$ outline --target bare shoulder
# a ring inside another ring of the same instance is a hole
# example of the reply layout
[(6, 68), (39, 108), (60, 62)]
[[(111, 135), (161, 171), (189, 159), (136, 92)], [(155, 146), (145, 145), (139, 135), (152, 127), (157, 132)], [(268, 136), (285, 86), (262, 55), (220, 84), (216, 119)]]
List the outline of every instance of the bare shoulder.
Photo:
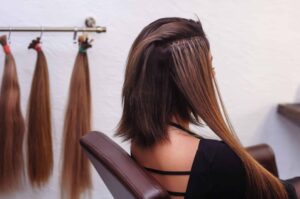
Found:
[(139, 163), (143, 166), (157, 169), (162, 170), (191, 170), (192, 165), (201, 140), (192, 136), (187, 134), (180, 129), (170, 128), (168, 131), (170, 141), (162, 144), (158, 144), (153, 147), (149, 149), (144, 150), (132, 144), (131, 147), (131, 151), (134, 155)]

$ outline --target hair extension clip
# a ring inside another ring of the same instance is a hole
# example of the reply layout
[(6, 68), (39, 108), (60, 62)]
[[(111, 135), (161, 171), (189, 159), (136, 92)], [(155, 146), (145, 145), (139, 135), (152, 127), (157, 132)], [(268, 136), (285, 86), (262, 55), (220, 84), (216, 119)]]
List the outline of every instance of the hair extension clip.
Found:
[(84, 53), (85, 53), (87, 49), (92, 47), (91, 43), (93, 42), (93, 39), (91, 39), (89, 40), (87, 36), (84, 34), (80, 36), (79, 36), (78, 40), (79, 46), (79, 52)]
[(41, 47), (41, 43), (40, 39), (42, 38), (38, 37), (36, 38), (38, 39), (32, 40), (33, 41), (29, 44), (28, 49), (33, 49), (37, 51), (38, 52), (40, 52), (42, 50)]
[(5, 53), (6, 54), (10, 54), (11, 53), (10, 48), (11, 47), (7, 44), (6, 43), (3, 47), (3, 49)]
[(9, 44), (7, 43), (7, 39), (6, 35), (2, 35), (4, 36), (0, 36), (0, 44), (2, 45), (4, 53), (6, 54), (10, 54), (11, 53)]

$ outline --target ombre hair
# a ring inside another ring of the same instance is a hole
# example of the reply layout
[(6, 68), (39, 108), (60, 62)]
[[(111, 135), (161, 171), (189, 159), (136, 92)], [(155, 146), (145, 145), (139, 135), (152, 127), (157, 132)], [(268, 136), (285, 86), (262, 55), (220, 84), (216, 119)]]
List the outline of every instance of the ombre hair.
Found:
[(24, 164), (23, 159), (23, 141), (25, 130), (25, 124), (20, 105), (20, 88), (18, 80), (17, 70), (16, 65), (14, 58), (9, 49), (7, 42), (6, 35), (0, 37), (0, 44), (3, 46), (5, 54), (5, 62), (3, 75), (0, 94), (0, 193), (10, 192), (19, 188), (21, 181), (24, 176), (23, 168)]
[(123, 110), (122, 116), (115, 136), (121, 136), (124, 140), (130, 140), (142, 148), (150, 147), (159, 142), (168, 141), (167, 127), (173, 115), (180, 121), (189, 122), (198, 125), (204, 123), (208, 125), (212, 131), (226, 143), (240, 158), (245, 166), (247, 177), (246, 199), (287, 199), (288, 197), (284, 187), (280, 181), (256, 161), (244, 148), (239, 141), (230, 122), (223, 104), (217, 84), (213, 74), (212, 65), (210, 55), (210, 45), (199, 20), (195, 21), (190, 19), (178, 18), (162, 18), (151, 23), (143, 29), (134, 42), (130, 50), (128, 57), (122, 94)]
[(44, 185), (48, 180), (52, 173), (53, 167), (52, 135), (51, 134), (51, 116), (50, 95), (48, 67), (46, 58), (44, 53), (41, 48), (40, 43), (40, 37), (31, 42), (28, 48), (36, 50), (37, 54), (37, 58), (33, 77), (32, 82), (31, 89), (28, 106), (28, 114), (27, 141), (28, 173), (29, 179), (32, 186), (36, 187), (40, 187)]

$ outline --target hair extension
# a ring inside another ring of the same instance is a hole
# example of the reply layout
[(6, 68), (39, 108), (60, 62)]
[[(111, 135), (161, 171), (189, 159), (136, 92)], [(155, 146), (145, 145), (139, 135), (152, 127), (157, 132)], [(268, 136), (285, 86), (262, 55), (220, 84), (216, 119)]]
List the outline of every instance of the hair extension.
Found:
[(10, 51), (9, 45), (7, 44), (7, 40), (5, 35), (0, 37), (0, 42), (3, 47), (5, 54), (5, 62), (2, 82), (0, 94), (0, 192), (8, 192), (12, 191), (16, 189), (21, 185), (21, 181), (24, 176), (23, 168), (24, 164), (23, 159), (23, 141), (25, 128), (24, 119), (21, 112), (20, 101), (20, 89), (18, 81), (17, 71), (15, 61), (13, 56)]
[(163, 18), (153, 22), (143, 29), (134, 42), (129, 53), (125, 74), (122, 97), (124, 107), (122, 116), (115, 136), (122, 136), (126, 140), (130, 140), (143, 148), (152, 146), (156, 143), (162, 141), (168, 141), (166, 128), (172, 116), (178, 116), (181, 120), (190, 122), (195, 124), (199, 124), (201, 120), (211, 128), (213, 132), (221, 138), (240, 158), (243, 162), (246, 171), (247, 181), (246, 198), (251, 199), (287, 199), (287, 194), (283, 185), (279, 180), (257, 162), (244, 148), (238, 140), (225, 109), (216, 81), (213, 75), (211, 60), (209, 56), (210, 50), (209, 43), (202, 28), (200, 21), (196, 21), (179, 18)]
[(34, 73), (32, 81), (31, 89), (28, 106), (28, 113), (27, 142), (28, 174), (30, 182), (34, 187), (40, 187), (44, 185), (48, 180), (52, 173), (53, 165), (52, 139), (51, 132), (51, 121), (50, 98), (49, 79), (47, 62), (44, 53), (41, 48), (40, 42), (40, 38), (36, 38), (38, 39), (32, 41), (28, 47), (28, 49), (32, 49), (36, 50), (37, 54), (37, 59)]
[(61, 181), (62, 193), (62, 198), (78, 199), (82, 193), (88, 190), (92, 186), (90, 170), (90, 165), (81, 148), (79, 144), (79, 139), (91, 129), (91, 98), (90, 83), (88, 59), (86, 50), (91, 47), (87, 37), (81, 36), (79, 38), (79, 51), (76, 58), (72, 74), (70, 85), (68, 102), (65, 116), (64, 129), (64, 139), (63, 160)]

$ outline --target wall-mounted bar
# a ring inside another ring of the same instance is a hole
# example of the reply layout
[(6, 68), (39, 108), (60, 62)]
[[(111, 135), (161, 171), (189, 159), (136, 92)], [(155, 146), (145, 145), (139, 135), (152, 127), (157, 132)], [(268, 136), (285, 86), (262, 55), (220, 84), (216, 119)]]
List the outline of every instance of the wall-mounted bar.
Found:
[(35, 27), (0, 27), (0, 32), (94, 32), (99, 33), (106, 32), (106, 27), (98, 26), (96, 26), (96, 22), (94, 18), (92, 17), (88, 17), (87, 19), (86, 17), (85, 23), (86, 27), (49, 27), (45, 26)]
[(97, 26), (95, 27), (0, 27), (0, 32), (95, 32), (97, 33), (106, 32), (106, 27)]

